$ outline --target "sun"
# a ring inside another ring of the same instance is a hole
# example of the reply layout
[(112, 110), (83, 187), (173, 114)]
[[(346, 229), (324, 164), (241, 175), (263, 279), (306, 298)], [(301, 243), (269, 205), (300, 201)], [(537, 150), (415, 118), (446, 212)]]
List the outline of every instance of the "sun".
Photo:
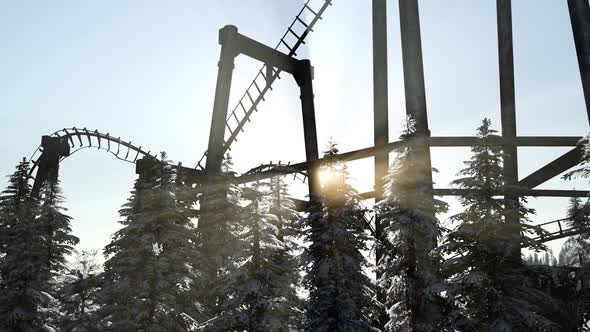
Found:
[(325, 188), (338, 181), (342, 181), (342, 177), (344, 176), (344, 172), (340, 169), (332, 167), (326, 167), (319, 170), (319, 176), (320, 184)]

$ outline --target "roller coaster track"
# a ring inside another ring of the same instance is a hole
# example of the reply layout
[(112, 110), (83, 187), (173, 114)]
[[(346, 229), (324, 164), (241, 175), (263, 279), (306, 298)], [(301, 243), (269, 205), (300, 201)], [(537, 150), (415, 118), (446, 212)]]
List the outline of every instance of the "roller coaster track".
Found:
[[(108, 133), (102, 133), (97, 130), (91, 130), (73, 127), (61, 129), (48, 136), (57, 139), (74, 151), (59, 155), (59, 162), (83, 149), (94, 148), (108, 152), (120, 160), (130, 163), (135, 163), (140, 159), (147, 157), (157, 160), (157, 155), (152, 155), (150, 150), (146, 151), (140, 146), (136, 146), (130, 141), (123, 140), (119, 137), (112, 136)], [(236, 177), (236, 183), (242, 184), (275, 176), (282, 176), (293, 175), (293, 179), (306, 182), (308, 176), (306, 164), (302, 163), (296, 164), (278, 162), (262, 164)], [(536, 225), (522, 225), (532, 234), (536, 234), (528, 238), (543, 243), (580, 234), (586, 232), (590, 232), (590, 228), (581, 228), (570, 226), (571, 218), (564, 218)], [(42, 145), (35, 150), (29, 160), (32, 165), (29, 175), (34, 180), (33, 172), (38, 169), (44, 158), (44, 149)], [(175, 165), (170, 165), (193, 173), (198, 178), (203, 177), (202, 171)], [(305, 201), (294, 200), (300, 205), (304, 209)], [(364, 198), (364, 194), (359, 194)]]
[[(223, 153), (229, 150), (232, 143), (237, 140), (237, 136), (239, 132), (243, 132), (245, 124), (251, 121), (250, 119), (253, 113), (258, 111), (258, 107), (261, 102), (265, 100), (264, 96), (270, 90), (272, 90), (272, 85), (276, 79), (280, 79), (280, 75), (281, 71), (263, 65), (237, 103), (226, 119), (226, 125), (228, 137), (224, 142)], [(307, 0), (304, 5), (278, 42), (275, 49), (282, 51), (292, 57), (297, 56), (296, 52), (302, 44), (305, 44), (305, 39), (309, 33), (314, 31), (313, 28), (322, 17), (326, 9), (332, 4), (332, 0), (323, 0), (324, 2), (320, 8), (316, 10), (312, 7), (312, 2), (318, 2), (320, 1)], [(200, 159), (195, 168), (204, 169), (203, 165), (207, 154), (207, 150)], [(308, 21), (303, 20), (305, 15), (312, 15), (312, 19)]]
[(237, 178), (237, 183), (245, 183), (253, 181), (260, 180), (270, 177), (277, 176), (282, 176), (293, 175), (293, 179), (296, 179), (305, 183), (307, 180), (307, 171), (295, 165), (291, 165), (290, 163), (285, 164), (280, 161), (277, 163), (272, 162), (255, 167), (244, 173)]
[[(136, 147), (131, 141), (127, 142), (118, 137), (111, 136), (109, 133), (104, 134), (96, 130), (93, 131), (86, 128), (80, 128), (73, 127), (59, 130), (48, 136), (53, 137), (67, 139), (68, 143), (71, 148), (76, 148), (68, 155), (71, 155), (83, 149), (90, 148), (95, 148), (104, 150), (114, 155), (117, 159), (128, 162), (135, 163), (140, 158), (147, 156), (158, 158), (154, 155), (151, 155), (151, 151), (142, 150), (142, 146)], [(37, 167), (39, 158), (36, 156), (43, 152), (43, 147), (39, 146), (31, 156), (29, 160), (32, 164), (31, 173)], [(68, 157), (69, 156), (61, 156), (60, 161)]]
[[(131, 163), (135, 163), (139, 158), (149, 157), (157, 159), (157, 155), (152, 155), (150, 151), (146, 151), (140, 146), (133, 145), (131, 141), (127, 142), (118, 137), (111, 136), (109, 133), (104, 134), (96, 130), (89, 130), (85, 128), (74, 128), (66, 128), (59, 130), (48, 136), (59, 140), (61, 144), (67, 144), (67, 152), (59, 154), (59, 162), (71, 155), (83, 149), (94, 148), (106, 151), (110, 153), (120, 160)], [(42, 143), (31, 156), (29, 161), (32, 165), (29, 175), (34, 181), (36, 177), (32, 175), (48, 157), (44, 154), (44, 148)], [(75, 149), (71, 152), (68, 150)], [(40, 184), (37, 184), (37, 189)]]
[[(538, 236), (534, 237), (533, 240), (543, 243), (572, 236), (587, 232), (590, 232), (590, 228), (586, 227), (581, 228), (572, 226), (571, 224), (572, 218), (564, 218), (560, 219), (551, 221), (536, 225), (527, 225), (526, 227), (532, 230), (537, 231)], [(547, 231), (547, 229), (554, 229), (557, 228), (557, 230)], [(544, 232), (540, 231), (544, 230)]]

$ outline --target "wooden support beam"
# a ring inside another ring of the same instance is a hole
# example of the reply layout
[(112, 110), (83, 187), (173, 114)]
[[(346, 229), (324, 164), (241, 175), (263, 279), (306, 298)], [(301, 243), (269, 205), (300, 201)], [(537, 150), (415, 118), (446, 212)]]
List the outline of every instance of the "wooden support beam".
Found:
[[(531, 197), (590, 197), (590, 191), (578, 190), (557, 190), (551, 189), (547, 190), (541, 189), (534, 189), (529, 191), (526, 196)], [(465, 189), (443, 188), (436, 188), (432, 190), (435, 196), (458, 196), (465, 195), (469, 191)], [(308, 201), (299, 199), (295, 199), (291, 199), (295, 202), (297, 211), (304, 211), (304, 209), (307, 205)], [(360, 193), (359, 196), (364, 200), (373, 199), (375, 195), (374, 191)], [(498, 195), (501, 196), (500, 192)]]
[(212, 176), (220, 172), (223, 159), (223, 153), (224, 139), (230, 92), (234, 65), (234, 59), (236, 55), (236, 39), (238, 35), (238, 30), (236, 26), (227, 25), (219, 31), (219, 43), (222, 45), (221, 50), (216, 87), (212, 119), (207, 153), (206, 168), (207, 174)]
[(320, 186), (319, 181), (318, 166), (317, 161), (319, 158), (319, 154), (317, 138), (317, 133), (315, 115), (314, 97), (313, 86), (313, 69), (309, 60), (301, 60), (297, 66), (297, 69), (294, 75), (296, 81), (300, 88), (304, 135), (305, 146), (308, 175), (309, 193), (319, 195)]
[(567, 0), (574, 40), (577, 56), (583, 91), (588, 119), (590, 123), (590, 6), (588, 0)]
[[(566, 190), (544, 189), (533, 189), (526, 192), (523, 196), (532, 197), (589, 197), (590, 191), (578, 190)], [(432, 193), (436, 196), (458, 196), (465, 195), (471, 191), (467, 189), (445, 188), (434, 188)], [(374, 197), (374, 191), (368, 191), (360, 194), (361, 198), (366, 199), (370, 199)], [(498, 196), (503, 195), (499, 191)]]
[[(383, 179), (387, 175), (389, 164), (389, 151), (383, 148), (388, 145), (389, 141), (388, 110), (388, 70), (387, 47), (387, 0), (372, 0), (372, 16), (373, 60), (373, 95), (374, 141), (375, 152), (374, 167), (375, 172), (374, 187), (377, 193), (376, 200), (379, 201), (383, 198)], [(376, 231), (379, 235), (380, 231), (380, 227), (376, 227)]]
[[(374, 165), (374, 189), (376, 193), (375, 198), (376, 203), (382, 200), (384, 195), (383, 191), (384, 183), (384, 179), (387, 174), (389, 166), (389, 151), (383, 148), (389, 144), (388, 107), (388, 70), (387, 47), (387, 0), (372, 0), (372, 26), (373, 48), (373, 95), (374, 141), (375, 152)], [(375, 236), (377, 240), (375, 247), (375, 267), (379, 264), (383, 255), (384, 250), (380, 240), (384, 234), (384, 230), (382, 225), (380, 215), (375, 215)], [(384, 329), (387, 322), (387, 313), (383, 310), (378, 313), (377, 320), (380, 328)], [(376, 295), (379, 303), (386, 303), (385, 290), (378, 288)], [(376, 273), (376, 279), (381, 278), (381, 270), (377, 268)]]
[(519, 185), (528, 188), (534, 188), (540, 185), (566, 171), (580, 163), (583, 153), (581, 147), (576, 147), (563, 155), (552, 161), (526, 177), (519, 181)]
[[(511, 0), (497, 0), (497, 23), (498, 45), (499, 71), (501, 115), (501, 131), (503, 139), (503, 150), (504, 154), (503, 167), (503, 175), (505, 184), (511, 186), (518, 184), (518, 164), (516, 138), (517, 131), (516, 126), (515, 95), (513, 51), (512, 20)], [(505, 216), (507, 223), (520, 225), (518, 207), (519, 201), (519, 197), (515, 195), (505, 195), (506, 202), (513, 202), (513, 207), (505, 212)], [(512, 259), (517, 264), (521, 264), (521, 249), (519, 244), (513, 248)], [(519, 236), (521, 231), (520, 226), (515, 228), (515, 236)]]
[[(399, 10), (404, 81), (406, 113), (414, 122), (415, 131), (412, 135), (414, 139), (409, 150), (408, 158), (415, 166), (416, 181), (414, 186), (406, 191), (403, 196), (409, 209), (421, 209), (420, 213), (424, 215), (426, 222), (435, 223), (434, 203), (432, 193), (432, 173), (430, 147), (429, 141), (430, 133), (428, 122), (422, 51), (418, 0), (398, 0)], [(408, 266), (410, 274), (415, 273), (432, 276), (432, 278), (420, 280), (410, 280), (414, 285), (408, 288), (425, 288), (437, 282), (438, 268), (430, 255), (431, 250), (437, 246), (437, 232), (427, 233), (415, 232), (409, 244), (411, 249), (408, 255)], [(430, 325), (434, 318), (423, 313), (432, 310), (427, 302), (416, 299), (409, 309), (409, 330), (416, 330), (421, 324)], [(410, 296), (420, 296), (415, 293)]]
[[(516, 140), (520, 146), (534, 147), (539, 146), (575, 146), (582, 137), (528, 137), (517, 137)], [(237, 179), (239, 183), (244, 183), (252, 181), (256, 179), (265, 179), (273, 176), (289, 174), (304, 171), (309, 167), (307, 162), (300, 162), (302, 163), (291, 164), (288, 169), (280, 167), (255, 174), (251, 174), (238, 177)], [(477, 137), (460, 136), (462, 137), (430, 137), (430, 147), (469, 147), (474, 145), (477, 141)], [(340, 159), (344, 161), (353, 161), (373, 157), (378, 149), (374, 147), (369, 147), (339, 154)], [(413, 144), (413, 137), (402, 141), (397, 141), (391, 142), (381, 148), (388, 153), (397, 149)], [(322, 158), (317, 160), (319, 166), (327, 160)], [(498, 144), (501, 144), (501, 137), (499, 137)]]
[(41, 141), (42, 152), (37, 161), (37, 171), (32, 189), (32, 196), (38, 196), (45, 182), (49, 180), (57, 181), (59, 174), (59, 163), (61, 158), (70, 155), (70, 147), (66, 138), (47, 136), (42, 136), (42, 143)]
[(270, 65), (295, 76), (300, 61), (289, 56), (281, 52), (259, 42), (243, 35), (237, 34), (236, 38), (237, 46), (237, 51), (240, 53), (248, 56), (268, 65)]
[[(578, 136), (521, 136), (513, 138), (505, 138), (497, 136), (498, 144), (503, 144), (504, 139), (509, 142), (514, 142), (517, 146), (526, 147), (545, 147), (550, 146), (554, 147), (565, 146), (576, 146), (578, 142), (582, 137)], [(445, 136), (443, 137), (430, 137), (430, 143), (431, 147), (467, 147), (475, 145), (479, 139), (474, 136)]]

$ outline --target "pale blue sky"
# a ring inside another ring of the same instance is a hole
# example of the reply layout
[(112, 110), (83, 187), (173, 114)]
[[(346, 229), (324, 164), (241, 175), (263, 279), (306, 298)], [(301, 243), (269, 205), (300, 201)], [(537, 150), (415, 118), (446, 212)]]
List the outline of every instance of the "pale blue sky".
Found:
[[(17, 161), (33, 152), (43, 135), (65, 127), (77, 126), (100, 130), (130, 140), (152, 151), (166, 150), (173, 160), (193, 166), (206, 148), (212, 107), (219, 52), (217, 30), (227, 24), (237, 25), (241, 33), (274, 47), (302, 5), (301, 1), (290, 0), (194, 1), (0, 1), (0, 152), (0, 174), (10, 174)], [(471, 135), (485, 115), (499, 128), (499, 104), (495, 0), (424, 0), (420, 3), (428, 112), (433, 135)], [(518, 134), (523, 135), (585, 135), (588, 129), (566, 1), (514, 0), (513, 6)], [(318, 131), (321, 147), (332, 136), (344, 151), (370, 146), (372, 142), (371, 4), (368, 0), (335, 0), (299, 57), (310, 57), (315, 69), (315, 88)], [(104, 152), (86, 150), (64, 161), (61, 166), (61, 178), (71, 216), (75, 218), (74, 231), (82, 240), (81, 248), (103, 247), (117, 228), (117, 211), (127, 196), (135, 176), (133, 166), (119, 161)], [(284, 76), (232, 148), (238, 172), (272, 160), (299, 162), (304, 159), (298, 92), (292, 77)], [(403, 86), (397, 1), (389, 1), (389, 43), (390, 123), (392, 140), (397, 137), (404, 112)], [(435, 179), (443, 187), (461, 166), (461, 160), (467, 157), (466, 149), (433, 149), (433, 165), (443, 171)], [(521, 178), (566, 150), (559, 148), (520, 148)], [(261, 65), (240, 55), (236, 61), (231, 106)], [(547, 199), (532, 200), (531, 205), (539, 210), (535, 220), (544, 221), (563, 216), (565, 199)], [(360, 191), (371, 190), (372, 162), (368, 160), (350, 164)], [(587, 188), (582, 181), (574, 184), (553, 179), (545, 188)], [(323, 0), (314, 0), (311, 4), (318, 8)]]

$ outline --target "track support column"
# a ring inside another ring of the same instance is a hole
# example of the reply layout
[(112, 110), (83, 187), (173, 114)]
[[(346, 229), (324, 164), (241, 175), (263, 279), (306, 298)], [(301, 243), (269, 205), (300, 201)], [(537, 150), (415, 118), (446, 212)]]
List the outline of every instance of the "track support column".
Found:
[[(399, 0), (399, 8), (401, 35), (406, 108), (406, 114), (415, 121), (415, 132), (410, 146), (409, 161), (413, 166), (416, 179), (415, 187), (406, 193), (408, 208), (421, 211), (426, 219), (425, 222), (436, 223), (433, 200), (432, 171), (429, 140), (430, 134), (428, 123), (421, 41), (418, 0)], [(430, 253), (437, 245), (436, 231), (426, 233), (412, 228), (412, 233), (408, 244), (411, 248), (408, 257), (410, 264), (410, 282), (415, 284), (409, 288), (416, 292), (411, 295), (410, 324), (412, 331), (421, 325), (434, 325), (439, 314), (439, 308), (421, 295), (420, 290), (424, 289), (436, 282), (437, 270), (430, 257)]]
[[(403, 66), (406, 107), (406, 114), (415, 121), (415, 138), (411, 148), (417, 152), (412, 154), (422, 166), (420, 177), (423, 181), (421, 184), (422, 188), (416, 188), (416, 192), (424, 197), (417, 197), (421, 202), (420, 206), (425, 207), (434, 219), (434, 214), (432, 190), (432, 170), (429, 141), (430, 133), (428, 122), (424, 77), (418, 4), (417, 0), (399, 0)], [(417, 207), (419, 202), (415, 201), (412, 205)], [(435, 241), (432, 246), (436, 245)]]
[(228, 25), (219, 30), (219, 43), (222, 45), (220, 59), (218, 66), (218, 73), (211, 126), (206, 163), (206, 171), (208, 175), (213, 175), (219, 173), (223, 159), (223, 150), (225, 131), (231, 84), (234, 66), (234, 59), (238, 54), (236, 47), (236, 38), (238, 34), (238, 29), (234, 26)]
[(320, 186), (318, 176), (318, 169), (317, 161), (319, 157), (316, 126), (313, 84), (313, 68), (309, 60), (300, 60), (297, 65), (296, 71), (294, 77), (300, 89), (300, 94), (302, 108), (306, 159), (310, 166), (308, 170), (308, 174), (310, 198), (316, 197), (313, 194), (318, 194), (320, 190)]
[(568, 5), (574, 40), (575, 44), (579, 68), (581, 78), (587, 114), (590, 123), (590, 6), (588, 0), (568, 0)]
[[(206, 177), (204, 185), (202, 198), (200, 203), (202, 216), (206, 216), (215, 208), (214, 203), (218, 206), (226, 206), (219, 200), (227, 200), (221, 169), (224, 156), (224, 139), (231, 84), (234, 66), (234, 58), (238, 55), (237, 46), (238, 29), (234, 26), (228, 25), (219, 30), (219, 41), (221, 48), (213, 111), (210, 132), (205, 171)], [(215, 261), (203, 267), (203, 273), (207, 282), (212, 284), (217, 281), (220, 261)], [(201, 249), (204, 256), (212, 256), (219, 251), (217, 244), (211, 244), (205, 237)], [(206, 309), (212, 313), (217, 312), (220, 298), (214, 297), (203, 299), (203, 303)], [(217, 231), (214, 224), (210, 223), (206, 217), (199, 220), (199, 226), (204, 234)]]
[(47, 180), (55, 181), (58, 179), (59, 167), (59, 162), (61, 157), (69, 156), (70, 152), (70, 147), (66, 139), (58, 137), (46, 136), (42, 136), (42, 140), (41, 144), (43, 151), (38, 160), (38, 167), (32, 190), (32, 195), (36, 197)]
[[(384, 178), (387, 174), (389, 165), (389, 151), (383, 148), (389, 143), (388, 112), (388, 70), (387, 47), (387, 0), (372, 0), (372, 7), (373, 64), (374, 140), (375, 151), (374, 166), (374, 178), (375, 202), (376, 204), (382, 200), (384, 195), (383, 189), (384, 183)], [(379, 264), (383, 255), (383, 248), (379, 240), (383, 238), (383, 227), (381, 223), (379, 215), (375, 215), (375, 235), (377, 239), (375, 251), (376, 277), (378, 280), (382, 274), (379, 268)], [(387, 316), (384, 311), (379, 313), (378, 319), (380, 328), (384, 328), (387, 321)], [(376, 295), (379, 303), (385, 303), (385, 291), (378, 287)]]
[[(518, 166), (516, 136), (515, 90), (514, 75), (513, 50), (512, 20), (511, 9), (511, 0), (497, 0), (497, 18), (499, 65), (500, 100), (501, 108), (501, 122), (503, 142), (504, 161), (503, 162), (503, 173), (505, 185), (509, 187), (518, 185)], [(507, 222), (515, 225), (514, 232), (518, 232), (517, 236), (520, 236), (520, 221), (517, 207), (519, 202), (519, 197), (514, 194), (509, 194), (504, 196), (507, 204), (515, 205), (514, 208), (508, 210), (505, 216)], [(513, 260), (519, 263), (521, 252), (520, 243), (514, 245)]]

